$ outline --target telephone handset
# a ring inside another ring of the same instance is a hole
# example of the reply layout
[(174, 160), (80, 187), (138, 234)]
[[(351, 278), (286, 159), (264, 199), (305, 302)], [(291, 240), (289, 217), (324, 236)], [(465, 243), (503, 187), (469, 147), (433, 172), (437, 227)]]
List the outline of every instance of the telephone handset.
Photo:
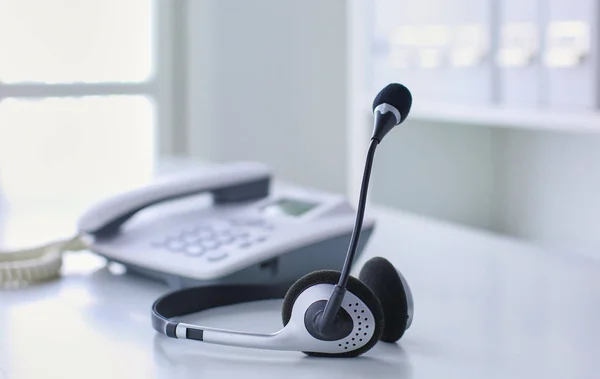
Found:
[[(130, 273), (136, 273), (162, 280), (177, 288), (202, 284), (229, 283), (239, 284), (289, 282), (317, 269), (338, 268), (343, 262), (354, 222), (354, 210), (343, 196), (289, 186), (279, 186), (271, 192), (271, 173), (267, 166), (254, 162), (241, 162), (212, 166), (200, 171), (175, 178), (166, 178), (144, 187), (109, 198), (95, 205), (82, 215), (78, 223), (79, 236), (68, 243), (49, 245), (55, 257), (57, 249), (74, 250), (85, 247), (109, 260), (124, 264)], [(367, 215), (365, 219), (359, 254), (374, 228), (374, 220)], [(0, 283), (7, 278), (0, 261)], [(13, 260), (12, 279), (21, 274), (15, 272)], [(36, 280), (30, 275), (24, 279)]]
[(136, 213), (141, 210), (158, 203), (205, 192), (212, 192), (215, 204), (223, 204), (231, 202), (237, 202), (259, 198), (267, 196), (270, 182), (270, 172), (265, 165), (253, 162), (242, 162), (213, 167), (205, 171), (180, 178), (160, 181), (110, 198), (97, 204), (87, 211), (79, 220), (78, 227), (80, 232), (98, 236), (111, 234), (117, 232), (118, 228)]

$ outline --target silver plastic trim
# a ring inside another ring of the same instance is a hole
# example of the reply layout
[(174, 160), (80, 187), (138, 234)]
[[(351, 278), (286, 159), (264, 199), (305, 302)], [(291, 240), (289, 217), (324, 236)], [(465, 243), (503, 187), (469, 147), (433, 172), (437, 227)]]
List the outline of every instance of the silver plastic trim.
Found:
[(401, 115), (397, 108), (389, 104), (385, 103), (379, 105), (374, 109), (374, 113), (379, 112), (380, 114), (384, 114), (388, 112), (392, 112), (396, 118), (397, 122), (396, 123), (397, 126), (399, 124), (401, 119)]
[(186, 339), (187, 330), (188, 326), (190, 328), (194, 328), (194, 325), (182, 323), (178, 323), (176, 327), (175, 333), (177, 338), (180, 339)]

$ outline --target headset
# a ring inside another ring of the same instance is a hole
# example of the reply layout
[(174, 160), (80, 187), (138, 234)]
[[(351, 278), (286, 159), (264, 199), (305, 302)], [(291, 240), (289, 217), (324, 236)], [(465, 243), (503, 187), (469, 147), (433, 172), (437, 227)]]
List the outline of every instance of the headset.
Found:
[[(152, 325), (156, 331), (172, 338), (187, 339), (222, 345), (273, 350), (300, 351), (310, 356), (329, 357), (356, 357), (370, 350), (378, 341), (395, 342), (399, 340), (412, 323), (414, 312), (412, 292), (405, 279), (387, 259), (377, 256), (368, 261), (361, 270), (358, 279), (349, 275), (357, 248), (364, 216), (369, 181), (376, 147), (391, 129), (405, 120), (412, 106), (412, 95), (404, 85), (393, 83), (381, 90), (373, 102), (374, 128), (367, 154), (360, 192), (356, 220), (342, 271), (324, 270), (309, 273), (289, 287), (283, 284), (263, 285), (220, 285), (190, 288), (169, 293), (156, 300), (152, 307)], [(284, 298), (282, 309), (283, 330), (272, 334), (262, 334), (214, 328), (177, 322), (175, 318), (217, 307), (245, 302)]]

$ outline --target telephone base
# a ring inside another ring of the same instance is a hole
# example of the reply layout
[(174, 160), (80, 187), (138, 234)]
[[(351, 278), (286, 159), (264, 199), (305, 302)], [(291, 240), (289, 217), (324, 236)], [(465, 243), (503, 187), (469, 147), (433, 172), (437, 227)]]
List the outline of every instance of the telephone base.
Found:
[[(313, 271), (325, 269), (338, 269), (343, 266), (347, 247), (351, 234), (350, 233), (337, 237), (328, 239), (284, 253), (278, 256), (248, 267), (229, 275), (212, 280), (201, 280), (155, 270), (116, 260), (112, 257), (105, 257), (110, 261), (116, 262), (125, 265), (128, 274), (139, 275), (164, 282), (172, 289), (179, 289), (197, 286), (224, 284), (259, 284), (292, 283), (301, 277)], [(372, 234), (373, 227), (368, 227), (362, 230), (356, 257), (361, 255), (367, 242)]]

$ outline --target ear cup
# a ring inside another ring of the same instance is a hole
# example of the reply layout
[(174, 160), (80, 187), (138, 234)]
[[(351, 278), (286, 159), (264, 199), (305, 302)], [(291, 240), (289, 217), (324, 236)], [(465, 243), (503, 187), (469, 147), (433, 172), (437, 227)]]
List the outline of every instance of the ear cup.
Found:
[[(373, 292), (364, 284), (354, 277), (350, 276), (348, 279), (347, 290), (359, 298), (372, 312), (375, 320), (375, 330), (373, 336), (364, 346), (359, 349), (344, 353), (335, 354), (325, 353), (303, 352), (309, 356), (330, 357), (356, 357), (371, 349), (379, 340), (383, 331), (383, 313), (381, 305)], [(319, 284), (337, 284), (341, 274), (339, 271), (331, 270), (323, 270), (310, 273), (301, 278), (290, 287), (284, 299), (282, 310), (282, 319), (284, 326), (289, 322), (294, 304), (299, 295), (309, 287)]]
[(398, 273), (393, 265), (387, 259), (380, 257), (375, 257), (366, 262), (360, 273), (359, 277), (360, 281), (367, 285), (378, 298), (383, 310), (385, 324), (382, 335), (381, 340), (385, 342), (395, 342), (399, 340), (406, 330), (408, 317), (408, 305), (406, 291)]

